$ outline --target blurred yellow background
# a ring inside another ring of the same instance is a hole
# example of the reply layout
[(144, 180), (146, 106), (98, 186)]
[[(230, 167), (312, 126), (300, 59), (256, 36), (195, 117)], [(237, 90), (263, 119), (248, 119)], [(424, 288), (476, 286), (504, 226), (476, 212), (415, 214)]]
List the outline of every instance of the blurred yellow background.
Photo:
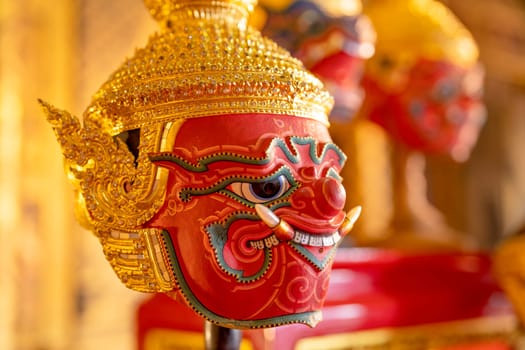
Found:
[[(0, 1), (0, 323), (0, 349), (12, 350), (113, 349), (134, 349), (134, 306), (146, 296), (127, 290), (116, 278), (106, 262), (97, 239), (77, 224), (72, 213), (72, 192), (64, 174), (59, 147), (36, 101), (39, 97), (80, 117), (90, 97), (108, 76), (135, 48), (143, 45), (156, 26), (140, 0), (27, 0), (11, 1)], [(481, 58), (487, 70), (485, 98), (488, 108), (488, 120), (473, 155), (466, 163), (460, 164), (438, 157), (428, 158), (429, 195), (443, 212), (452, 226), (476, 238), (482, 247), (490, 250), (504, 237), (517, 231), (525, 221), (525, 2), (515, 0), (444, 0), (473, 33), (481, 49)]]

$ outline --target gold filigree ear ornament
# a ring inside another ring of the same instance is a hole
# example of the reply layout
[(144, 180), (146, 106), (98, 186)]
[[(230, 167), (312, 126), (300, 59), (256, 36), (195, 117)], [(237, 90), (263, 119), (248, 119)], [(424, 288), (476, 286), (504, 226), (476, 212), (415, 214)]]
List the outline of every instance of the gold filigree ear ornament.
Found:
[[(100, 239), (106, 257), (121, 280), (129, 288), (144, 292), (157, 292), (174, 290), (175, 282), (163, 256), (163, 243), (161, 229), (138, 229), (142, 223), (150, 219), (156, 212), (164, 200), (163, 195), (152, 201), (149, 195), (144, 196), (148, 191), (141, 184), (141, 176), (134, 157), (125, 142), (102, 131), (99, 125), (87, 119), (82, 127), (78, 119), (66, 111), (58, 109), (43, 101), (39, 100), (62, 148), (67, 176), (74, 186), (77, 198), (75, 212), (80, 223), (92, 231)], [(159, 169), (160, 174), (166, 170)]]
[(80, 192), (90, 217), (86, 218), (92, 228), (101, 224), (110, 227), (122, 227), (135, 228), (150, 219), (161, 206), (164, 198), (160, 198), (156, 201), (144, 200), (144, 194), (147, 190), (141, 187), (139, 172), (135, 164), (135, 158), (123, 141), (106, 133), (91, 120), (87, 119), (82, 127), (78, 119), (66, 111), (58, 109), (43, 101), (39, 100), (62, 148), (68, 176)]

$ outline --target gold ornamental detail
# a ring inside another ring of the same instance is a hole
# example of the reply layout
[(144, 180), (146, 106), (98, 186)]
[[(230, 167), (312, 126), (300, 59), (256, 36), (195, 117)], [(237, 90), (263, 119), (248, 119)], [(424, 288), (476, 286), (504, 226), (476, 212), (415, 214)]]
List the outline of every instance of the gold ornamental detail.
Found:
[(242, 21), (246, 19), (254, 9), (257, 0), (217, 0), (213, 1), (205, 0), (143, 0), (153, 18), (160, 23), (164, 23), (170, 26), (178, 21), (188, 19), (210, 19), (228, 21)]
[(103, 125), (111, 135), (155, 123), (208, 116), (249, 114), (256, 113), (287, 115), (317, 120), (328, 126), (328, 115), (333, 105), (333, 99), (320, 81), (306, 70), (300, 62), (272, 41), (262, 37), (258, 31), (249, 27), (242, 31), (237, 27), (203, 21), (195, 23), (178, 24), (172, 30), (155, 34), (145, 48), (137, 50), (134, 57), (125, 62), (97, 92), (85, 114), (86, 118), (103, 121)]
[[(77, 197), (77, 214), (81, 223), (88, 228), (100, 227), (129, 229), (138, 227), (150, 219), (158, 210), (163, 203), (167, 179), (167, 170), (153, 166), (147, 157), (147, 149), (140, 153), (136, 159), (122, 140), (102, 131), (100, 127), (88, 119), (82, 128), (78, 119), (67, 112), (40, 101), (45, 111), (63, 151), (65, 162), (66, 172), (75, 189)], [(169, 131), (174, 123), (166, 123), (140, 129), (144, 147), (151, 148), (150, 152), (160, 149), (169, 149), (173, 141)]]
[(104, 254), (119, 278), (128, 288), (142, 292), (165, 292), (172, 291), (176, 286), (175, 280), (170, 266), (166, 264), (167, 258), (161, 229), (140, 229), (127, 231), (115, 230), (111, 230), (107, 231), (102, 229), (94, 232), (99, 238), (104, 248)]

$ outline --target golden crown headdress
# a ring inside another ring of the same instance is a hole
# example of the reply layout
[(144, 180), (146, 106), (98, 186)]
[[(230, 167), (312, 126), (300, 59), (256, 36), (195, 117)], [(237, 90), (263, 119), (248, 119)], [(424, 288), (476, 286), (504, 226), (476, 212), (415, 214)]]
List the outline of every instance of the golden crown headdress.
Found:
[[(472, 67), (478, 60), (479, 54), (478, 47), (471, 34), (453, 13), (443, 4), (435, 0), (369, 0), (364, 2), (363, 12), (370, 18), (377, 33), (376, 54), (368, 61), (369, 67), (384, 66), (386, 62), (390, 67), (409, 66), (414, 63), (417, 58), (424, 58), (430, 60), (446, 60), (462, 67)], [(379, 68), (375, 73), (380, 80), (385, 73)], [(385, 62), (385, 57), (390, 61)]]
[(255, 4), (255, 0), (145, 0), (146, 5), (155, 19), (161, 24), (161, 30), (151, 36), (146, 46), (138, 50), (115, 71), (94, 96), (92, 102), (85, 112), (82, 125), (76, 117), (41, 101), (63, 150), (67, 172), (75, 187), (77, 198), (77, 215), (82, 224), (94, 231), (101, 241), (108, 259), (120, 278), (130, 288), (143, 291), (158, 291), (169, 290), (174, 286), (159, 251), (160, 241), (156, 232), (150, 233), (140, 227), (153, 217), (163, 203), (166, 190), (167, 170), (156, 166), (149, 161), (148, 153), (171, 150), (179, 127), (186, 119), (209, 116), (257, 113), (279, 114), (314, 119), (326, 124), (333, 100), (320, 81), (307, 71), (300, 62), (283, 49), (246, 24), (248, 17)]

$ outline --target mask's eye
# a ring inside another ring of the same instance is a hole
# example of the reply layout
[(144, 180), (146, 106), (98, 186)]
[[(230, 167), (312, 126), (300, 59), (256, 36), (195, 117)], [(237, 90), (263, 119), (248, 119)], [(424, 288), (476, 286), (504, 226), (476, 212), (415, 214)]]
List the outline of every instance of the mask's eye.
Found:
[(253, 203), (265, 203), (277, 199), (288, 191), (291, 186), (285, 175), (280, 175), (276, 177), (257, 182), (240, 182), (232, 183), (230, 186), (231, 191), (237, 195)]

